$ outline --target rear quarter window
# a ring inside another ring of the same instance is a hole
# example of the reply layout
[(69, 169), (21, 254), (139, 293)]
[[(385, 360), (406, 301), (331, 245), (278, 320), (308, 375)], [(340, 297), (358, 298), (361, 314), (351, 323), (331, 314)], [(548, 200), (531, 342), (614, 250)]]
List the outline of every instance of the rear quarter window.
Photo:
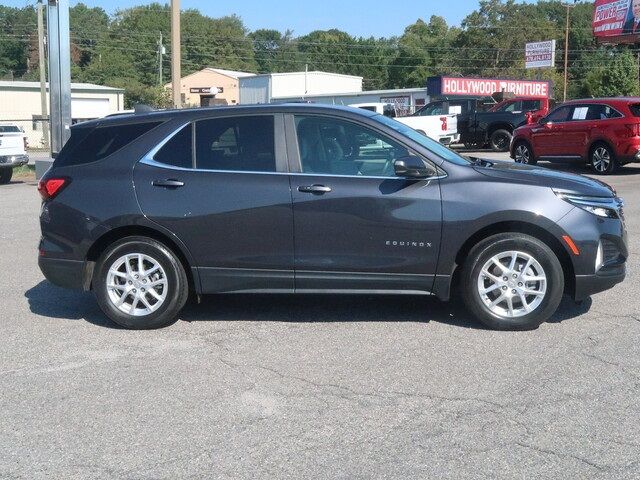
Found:
[(632, 104), (628, 106), (631, 112), (634, 117), (640, 117), (640, 104)]
[(108, 126), (101, 126), (93, 128), (81, 127), (72, 129), (71, 137), (59, 154), (55, 162), (56, 166), (70, 166), (91, 163), (105, 158), (121, 149), (160, 124), (162, 122), (148, 122), (144, 123)]

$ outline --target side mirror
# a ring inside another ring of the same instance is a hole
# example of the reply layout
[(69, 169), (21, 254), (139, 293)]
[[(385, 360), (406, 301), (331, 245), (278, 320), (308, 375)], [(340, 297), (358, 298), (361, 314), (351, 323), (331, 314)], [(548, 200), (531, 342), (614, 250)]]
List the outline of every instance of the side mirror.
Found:
[(406, 156), (395, 160), (394, 164), (395, 176), (411, 178), (427, 178), (437, 175), (437, 170), (431, 165), (424, 162), (420, 157), (414, 156)]

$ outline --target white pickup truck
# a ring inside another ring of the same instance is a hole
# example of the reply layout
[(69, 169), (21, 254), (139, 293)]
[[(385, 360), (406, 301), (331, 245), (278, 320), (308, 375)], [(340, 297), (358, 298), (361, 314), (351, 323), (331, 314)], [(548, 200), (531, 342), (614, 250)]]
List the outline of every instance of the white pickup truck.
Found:
[(18, 126), (10, 124), (0, 124), (0, 184), (6, 184), (10, 182), (13, 174), (13, 168), (27, 164), (29, 160), (26, 150), (27, 144), (26, 135)]
[(457, 142), (459, 139), (459, 135), (457, 131), (457, 114), (420, 115), (404, 116), (402, 117), (396, 116), (395, 107), (390, 103), (369, 103), (353, 104), (349, 106), (373, 111), (388, 116), (393, 117), (398, 121), (435, 140), (445, 145)]

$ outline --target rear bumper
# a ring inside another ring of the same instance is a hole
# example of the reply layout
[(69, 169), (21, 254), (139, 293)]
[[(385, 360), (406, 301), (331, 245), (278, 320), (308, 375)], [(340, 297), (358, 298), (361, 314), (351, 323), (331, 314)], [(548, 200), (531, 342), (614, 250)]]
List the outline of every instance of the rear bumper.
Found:
[(47, 280), (57, 286), (65, 288), (78, 289), (85, 289), (84, 281), (86, 269), (85, 262), (81, 261), (73, 260), (49, 258), (40, 256), (38, 260), (39, 267)]
[(24, 154), (22, 155), (16, 155), (0, 156), (0, 167), (17, 167), (22, 166), (28, 164), (29, 160), (28, 155)]
[(621, 264), (601, 269), (598, 273), (591, 275), (577, 275), (575, 278), (575, 288), (574, 299), (577, 301), (583, 300), (594, 294), (607, 290), (624, 280), (626, 275), (626, 263)]

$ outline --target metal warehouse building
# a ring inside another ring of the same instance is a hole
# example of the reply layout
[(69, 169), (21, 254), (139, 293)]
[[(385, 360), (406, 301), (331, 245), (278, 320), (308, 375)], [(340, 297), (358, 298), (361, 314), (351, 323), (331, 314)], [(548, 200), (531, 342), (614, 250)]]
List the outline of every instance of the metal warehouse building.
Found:
[(412, 112), (429, 102), (430, 98), (426, 88), (408, 88), (404, 89), (373, 90), (367, 91), (355, 91), (348, 93), (324, 94), (300, 96), (279, 97), (278, 101), (299, 101), (303, 99), (309, 101), (320, 103), (336, 105), (347, 105), (367, 103), (383, 103), (394, 104), (401, 114), (407, 114)]
[[(40, 82), (18, 81), (0, 81), (0, 123), (13, 123), (21, 126), (27, 135), (29, 145), (33, 147), (41, 147), (43, 142), (42, 129)], [(98, 118), (124, 109), (124, 90), (115, 88), (91, 84), (77, 83), (71, 83), (71, 113), (73, 123)]]
[(252, 104), (276, 102), (286, 98), (306, 98), (313, 95), (342, 93), (343, 92), (362, 92), (362, 77), (317, 71), (301, 72), (277, 73), (256, 75), (239, 79), (239, 104)]

